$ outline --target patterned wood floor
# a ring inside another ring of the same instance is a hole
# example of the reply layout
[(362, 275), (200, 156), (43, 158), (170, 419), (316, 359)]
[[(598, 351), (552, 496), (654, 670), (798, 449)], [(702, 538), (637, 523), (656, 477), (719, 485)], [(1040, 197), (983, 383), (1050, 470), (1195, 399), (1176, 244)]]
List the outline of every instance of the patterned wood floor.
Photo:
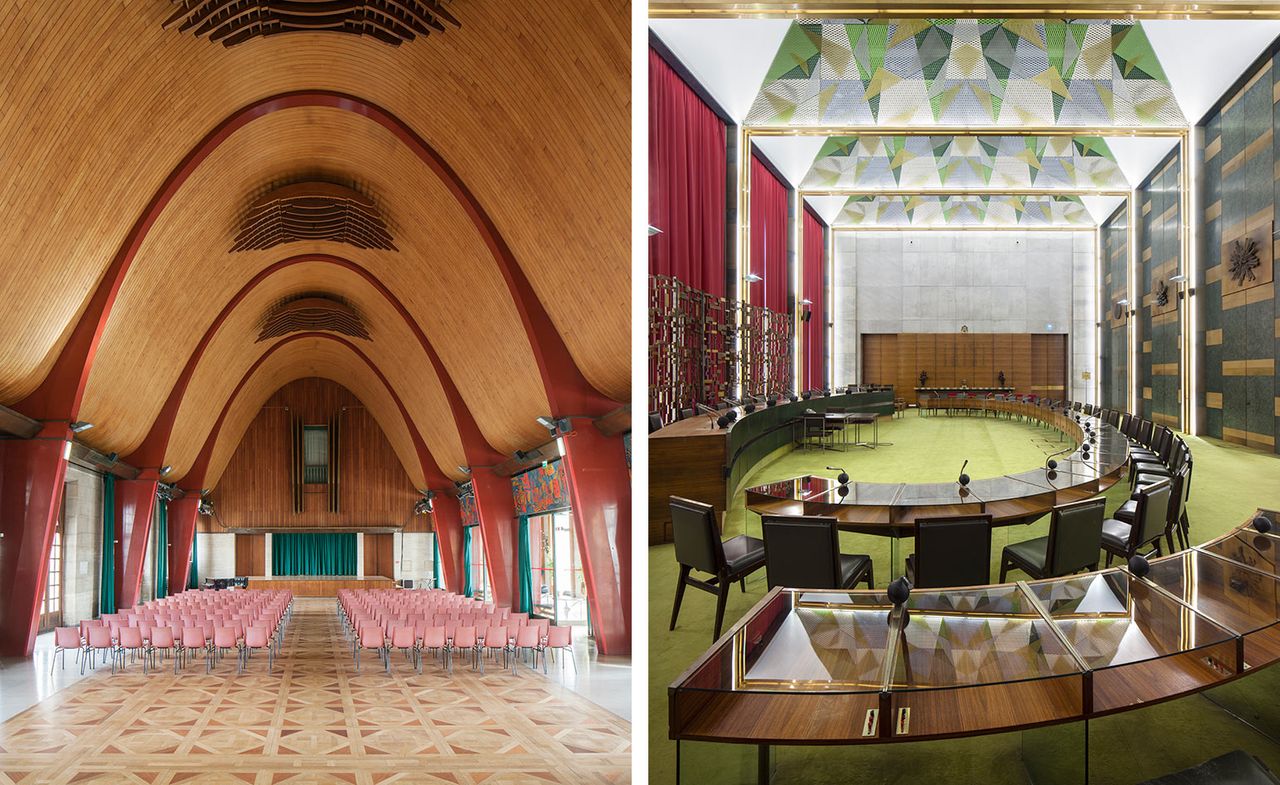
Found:
[(630, 781), (630, 723), (522, 667), (519, 676), (492, 666), (483, 677), (459, 661), (450, 677), (430, 658), (417, 676), (400, 654), (393, 659), (393, 676), (386, 676), (375, 657), (366, 657), (361, 674), (356, 672), (330, 600), (298, 600), (274, 674), (266, 675), (266, 660), (255, 658), (248, 673), (236, 677), (234, 657), (226, 657), (212, 676), (197, 662), (175, 677), (170, 667), (144, 676), (136, 663), (114, 676), (106, 668), (0, 725), (0, 784), (57, 783), (146, 783), (150, 785), (317, 785), (322, 782), (373, 785), (544, 783), (622, 783)]

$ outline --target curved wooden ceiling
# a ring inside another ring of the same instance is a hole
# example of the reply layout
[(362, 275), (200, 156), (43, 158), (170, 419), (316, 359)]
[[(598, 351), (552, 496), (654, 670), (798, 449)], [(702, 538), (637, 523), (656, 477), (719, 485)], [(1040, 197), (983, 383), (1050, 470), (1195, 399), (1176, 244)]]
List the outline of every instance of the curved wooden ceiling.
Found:
[[(490, 216), (590, 384), (616, 401), (629, 398), (629, 16), (625, 2), (585, 2), (568, 16), (545, 4), (514, 7), (496, 0), (472, 0), (458, 9), (464, 27), (399, 47), (335, 34), (293, 34), (248, 42), (229, 49), (159, 26), (171, 7), (159, 2), (28, 4), (0, 23), (0, 46), (18, 56), (0, 122), (1, 209), (8, 219), (0, 246), (11, 272), (0, 281), (1, 312), (0, 403), (20, 401), (43, 380), (102, 275), (160, 184), (204, 135), (241, 107), (268, 96), (308, 89), (343, 91), (382, 106), (406, 123), (447, 161)], [(432, 343), (490, 445), (505, 453), (546, 438), (533, 418), (551, 412), (526, 333), (492, 253), (449, 189), (389, 131), (369, 119), (336, 109), (296, 108), (257, 118), (233, 134), (184, 183), (151, 228), (125, 278), (102, 335), (81, 410), (94, 446), (127, 455), (145, 436), (192, 350), (222, 307), (260, 270), (286, 257), (315, 251), (343, 255), (377, 275), (404, 305)], [(374, 339), (367, 354), (391, 380), (444, 471), (466, 462), (440, 383), (399, 315), (353, 273), (299, 269), (274, 275), (240, 305), (212, 341), (183, 400), (167, 461), (180, 469), (189, 463), (239, 377), (265, 349), (252, 329), (269, 303), (288, 293), (317, 290), (317, 275), (367, 316)], [(371, 195), (386, 216), (399, 251), (358, 250), (336, 242), (307, 242), (233, 254), (229, 250), (246, 206), (273, 185), (305, 177), (335, 178)], [(110, 29), (110, 46), (86, 46)], [(369, 401), (359, 382), (341, 379), (354, 392)]]

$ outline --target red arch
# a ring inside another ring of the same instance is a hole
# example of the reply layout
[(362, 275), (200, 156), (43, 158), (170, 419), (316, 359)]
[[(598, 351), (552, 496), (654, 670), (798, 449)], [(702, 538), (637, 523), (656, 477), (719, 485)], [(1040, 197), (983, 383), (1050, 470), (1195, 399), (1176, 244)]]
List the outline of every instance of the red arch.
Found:
[(348, 348), (362, 360), (382, 383), (398, 408), (411, 437), (423, 473), (429, 486), (437, 488), (448, 488), (453, 484), (443, 473), (427, 448), (402, 401), (379, 368), (355, 345), (340, 336), (322, 332), (300, 332), (288, 336), (269, 347), (250, 367), (243, 375), (224, 404), (195, 461), (178, 485), (189, 491), (198, 492), (205, 483), (212, 452), (231, 406), (251, 376), (271, 355), (284, 346), (302, 339), (315, 338), (334, 341)]
[(96, 351), (119, 288), (148, 231), (186, 180), (231, 134), (255, 120), (281, 110), (305, 107), (329, 107), (351, 112), (379, 123), (410, 148), (444, 183), (474, 224), (501, 271), (520, 316), (536, 360), (553, 414), (603, 414), (618, 405), (591, 387), (577, 367), (539, 298), (488, 214), (449, 164), (404, 122), (380, 106), (351, 95), (332, 91), (311, 90), (286, 93), (262, 99), (239, 109), (215, 127), (180, 162), (158, 189), (133, 227), (97, 287), (49, 374), (35, 392), (14, 407), (34, 418), (48, 420), (72, 420), (77, 417)]
[(305, 254), (286, 258), (266, 267), (243, 286), (223, 308), (208, 328), (193, 351), (143, 442), (126, 460), (131, 464), (148, 467), (158, 466), (162, 463), (183, 397), (205, 350), (222, 324), (251, 291), (272, 275), (291, 266), (304, 263), (327, 263), (355, 272), (368, 282), (391, 304), (411, 330), (426, 353), (439, 379), (453, 416), (469, 466), (478, 466), (499, 462), (504, 458), (486, 440), (431, 343), (401, 301), (376, 277), (363, 267), (346, 258), (325, 254)]

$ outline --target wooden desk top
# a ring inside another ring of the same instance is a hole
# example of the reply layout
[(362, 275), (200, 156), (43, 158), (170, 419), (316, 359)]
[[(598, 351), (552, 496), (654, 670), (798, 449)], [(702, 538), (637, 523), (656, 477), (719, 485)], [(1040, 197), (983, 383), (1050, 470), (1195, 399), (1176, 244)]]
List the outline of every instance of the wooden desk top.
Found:
[[(1280, 536), (1256, 531), (1246, 523), (1215, 541), (1150, 562), (1150, 571), (1141, 578), (1123, 567), (1047, 580), (965, 588), (913, 591), (904, 605), (894, 606), (883, 591), (773, 589), (669, 687), (669, 736), (674, 739), (760, 744), (866, 744), (973, 736), (1078, 720), (1129, 710), (1219, 685), (1280, 661), (1280, 557)], [(1280, 531), (1280, 512), (1261, 510), (1256, 514)], [(1239, 601), (1240, 586), (1250, 587), (1248, 604)], [(1008, 656), (1013, 640), (1021, 648), (1017, 657)]]

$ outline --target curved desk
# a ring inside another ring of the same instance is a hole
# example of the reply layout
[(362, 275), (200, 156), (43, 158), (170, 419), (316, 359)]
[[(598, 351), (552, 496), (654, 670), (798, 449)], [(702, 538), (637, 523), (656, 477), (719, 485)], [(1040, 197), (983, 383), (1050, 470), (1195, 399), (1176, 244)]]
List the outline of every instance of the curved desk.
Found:
[(650, 544), (671, 541), (668, 497), (675, 495), (711, 504), (719, 514), (726, 510), (732, 495), (755, 465), (780, 448), (792, 443), (793, 422), (809, 409), (822, 414), (832, 407), (892, 416), (894, 395), (892, 390), (838, 395), (781, 403), (772, 407), (760, 405), (752, 414), (737, 406), (738, 420), (723, 429), (717, 428), (710, 416), (697, 415), (670, 424), (650, 434), (648, 443), (650, 451), (649, 516)]
[[(669, 734), (672, 739), (761, 745), (762, 762), (770, 744), (872, 744), (982, 735), (1087, 719), (1136, 708), (1222, 684), (1280, 660), (1280, 537), (1242, 526), (1219, 539), (1151, 562), (1149, 574), (1140, 579), (1123, 567), (1049, 580), (970, 588), (915, 591), (904, 606), (893, 606), (883, 591), (772, 590), (669, 688)], [(1280, 527), (1280, 514), (1260, 509), (1259, 513)]]
[[(897, 537), (912, 534), (916, 518), (990, 513), (996, 526), (1028, 523), (1050, 513), (1054, 506), (1093, 497), (1105, 491), (1127, 474), (1129, 442), (1117, 429), (1096, 417), (1076, 414), (1020, 402), (979, 399), (958, 399), (947, 402), (953, 408), (978, 409), (1036, 419), (1058, 430), (1077, 447), (1056, 457), (1059, 466), (1053, 472), (1042, 468), (995, 478), (974, 479), (965, 490), (956, 483), (853, 483), (843, 486), (828, 478), (808, 476), (746, 489), (748, 510), (761, 514), (834, 517), (843, 530)], [(1086, 422), (1095, 434), (1088, 457), (1084, 453)]]

